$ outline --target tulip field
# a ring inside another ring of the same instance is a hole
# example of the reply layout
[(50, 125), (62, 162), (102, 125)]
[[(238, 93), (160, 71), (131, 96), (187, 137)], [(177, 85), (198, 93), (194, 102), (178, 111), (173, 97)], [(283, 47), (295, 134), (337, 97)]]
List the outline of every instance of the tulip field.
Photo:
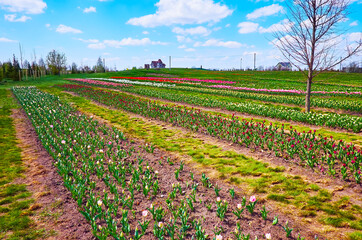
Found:
[(219, 116), (215, 116), (198, 110), (183, 108), (179, 106), (160, 105), (158, 103), (123, 94), (100, 90), (94, 90), (89, 86), (70, 85), (60, 86), (68, 91), (74, 92), (82, 96), (89, 98), (106, 105), (129, 111), (149, 117), (155, 118), (196, 131), (204, 132), (215, 137), (232, 141), (246, 147), (258, 149), (263, 149), (271, 151), (276, 155), (288, 159), (298, 158), (298, 162), (302, 165), (307, 165), (312, 169), (318, 166), (323, 171), (328, 171), (330, 175), (339, 175), (342, 179), (352, 178), (359, 184), (361, 180), (362, 152), (352, 144), (345, 143), (341, 141), (336, 142), (332, 139), (324, 138), (314, 132), (301, 133), (292, 129), (286, 133), (284, 127), (279, 129), (271, 124), (266, 126), (263, 122), (249, 122), (243, 119), (241, 121), (237, 118), (226, 119)]
[[(55, 200), (47, 206), (38, 194), (31, 195), (31, 190), (19, 196), (11, 193), (11, 188), (24, 188), (27, 184), (19, 185), (20, 178), (33, 179), (34, 173), (25, 169), (37, 166), (36, 159), (26, 163), (15, 175), (6, 161), (0, 167), (0, 176), (10, 175), (0, 187), (0, 239), (86, 239), (75, 234), (78, 227), (94, 239), (136, 240), (141, 239), (249, 240), (260, 239), (362, 239), (362, 87), (359, 83), (348, 85), (345, 76), (332, 78), (331, 82), (317, 79), (311, 98), (311, 113), (304, 112), (304, 89), (294, 73), (279, 74), (251, 72), (220, 72), (197, 70), (131, 70), (112, 73), (64, 76), (0, 86), (1, 101), (0, 131), (5, 133), (0, 145), (1, 152), (17, 152), (24, 162), (28, 150), (8, 147), (5, 138), (32, 141), (40, 158), (47, 156), (52, 166), (35, 173), (45, 175), (54, 170), (60, 178), (52, 187), (65, 187), (63, 200), (73, 204), (72, 214), (85, 222), (65, 227), (68, 235), (52, 231), (52, 226), (63, 223), (60, 217), (48, 209), (61, 208), (60, 216), (69, 214), (66, 203), (50, 191), (41, 194)], [(19, 115), (27, 120), (23, 122), (34, 134), (19, 135)], [(15, 203), (23, 198), (29, 202), (21, 208)], [(362, 75), (347, 75), (358, 79)], [(43, 184), (33, 180), (32, 184)]]
[[(261, 215), (257, 213), (257, 200), (255, 196), (236, 196), (233, 188), (223, 190), (220, 185), (214, 184), (204, 173), (200, 178), (184, 168), (184, 163), (173, 164), (168, 156), (160, 156), (154, 153), (153, 145), (136, 146), (128, 141), (120, 131), (102, 124), (80, 113), (54, 96), (40, 91), (33, 87), (15, 87), (13, 92), (29, 117), (44, 147), (54, 159), (54, 164), (64, 181), (65, 185), (78, 205), (80, 211), (91, 225), (94, 236), (99, 239), (107, 239), (111, 237), (118, 239), (139, 239), (143, 238), (162, 239), (168, 237), (172, 239), (186, 239), (192, 236), (196, 239), (231, 237), (238, 239), (249, 239), (251, 230), (244, 233), (238, 219), (245, 218), (253, 218), (268, 229), (277, 228), (281, 229), (285, 228), (285, 238), (291, 235), (292, 230), (287, 224), (278, 224), (278, 216), (273, 221), (268, 218), (268, 212), (265, 206), (260, 210)], [(215, 225), (214, 234), (206, 233), (203, 225)], [(167, 179), (162, 175), (165, 170), (174, 172), (174, 179)], [(150, 165), (147, 155), (154, 155), (157, 160)], [(216, 215), (211, 218), (204, 218), (208, 214)], [(226, 221), (225, 226), (219, 223)], [(266, 235), (261, 231), (259, 236)], [(157, 171), (158, 167), (163, 170)], [(186, 177), (190, 180), (185, 182)]]
[[(143, 95), (165, 99), (173, 101), (177, 101), (209, 107), (218, 107), (233, 111), (246, 113), (286, 120), (291, 120), (321, 126), (338, 127), (356, 132), (360, 132), (362, 128), (362, 117), (358, 116), (337, 114), (325, 112), (321, 113), (315, 113), (313, 112), (307, 113), (287, 107), (277, 108), (273, 106), (265, 105), (249, 102), (237, 102), (233, 103), (224, 101), (220, 101), (217, 99), (210, 99), (206, 97), (200, 97), (196, 95), (190, 95), (178, 94), (171, 90), (162, 92), (154, 89), (136, 88), (128, 88), (123, 90), (126, 91), (136, 93)], [(86, 82), (81, 80), (82, 83), (94, 85), (94, 80), (89, 80)], [(361, 106), (358, 102), (351, 105), (356, 106), (357, 110), (361, 110)], [(96, 86), (100, 86), (101, 83), (98, 80)], [(71, 81), (79, 81), (76, 78)], [(342, 103), (341, 106), (345, 105), (347, 105)], [(106, 82), (107, 86), (108, 82)]]

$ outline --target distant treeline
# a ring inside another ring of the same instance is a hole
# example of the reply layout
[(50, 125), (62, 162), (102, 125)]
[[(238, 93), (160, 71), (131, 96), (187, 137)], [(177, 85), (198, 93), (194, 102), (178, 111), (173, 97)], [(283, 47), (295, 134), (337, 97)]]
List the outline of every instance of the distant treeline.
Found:
[(36, 78), (41, 77), (46, 75), (50, 75), (71, 74), (82, 73), (105, 72), (110, 70), (105, 67), (104, 61), (99, 57), (97, 62), (95, 66), (91, 67), (87, 66), (83, 66), (79, 67), (73, 62), (71, 66), (67, 66), (67, 61), (64, 53), (60, 53), (55, 50), (50, 51), (45, 60), (41, 58), (37, 61), (35, 60), (31, 62), (26, 60), (20, 61), (14, 54), (12, 58), (4, 62), (0, 62), (0, 81), (8, 80), (19, 81), (30, 78)]

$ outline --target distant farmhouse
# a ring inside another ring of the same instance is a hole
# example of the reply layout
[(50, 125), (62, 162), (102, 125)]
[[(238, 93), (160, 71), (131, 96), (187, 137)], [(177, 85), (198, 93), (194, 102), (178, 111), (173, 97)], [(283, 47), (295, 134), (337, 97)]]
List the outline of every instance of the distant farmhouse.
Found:
[(292, 66), (290, 62), (279, 62), (274, 68), (274, 70), (285, 71), (290, 71), (292, 70)]
[(161, 59), (158, 59), (158, 61), (152, 61), (150, 65), (151, 68), (156, 68), (160, 69), (161, 68), (165, 68), (166, 66), (162, 61)]

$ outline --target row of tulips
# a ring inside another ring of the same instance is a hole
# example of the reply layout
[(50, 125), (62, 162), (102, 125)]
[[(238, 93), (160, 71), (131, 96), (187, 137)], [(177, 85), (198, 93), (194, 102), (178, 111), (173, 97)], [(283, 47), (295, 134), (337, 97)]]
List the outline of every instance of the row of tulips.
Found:
[[(115, 128), (111, 128), (75, 111), (72, 107), (52, 95), (40, 91), (33, 87), (17, 87), (12, 90), (34, 126), (38, 136), (44, 147), (55, 160), (54, 164), (77, 204), (80, 211), (91, 225), (94, 236), (99, 239), (107, 239), (111, 238), (123, 240), (130, 239), (190, 239), (220, 239), (232, 236), (236, 239), (249, 239), (251, 235), (242, 230), (240, 223), (247, 225), (246, 221), (251, 218), (260, 232), (260, 226), (264, 225), (266, 230), (273, 228), (286, 231), (284, 236), (277, 239), (285, 239), (291, 236), (292, 230), (287, 224), (278, 224), (278, 217), (270, 218), (264, 206), (256, 211), (257, 198), (252, 195), (249, 200), (238, 195), (233, 188), (225, 191), (217, 184), (213, 184), (205, 174), (197, 178), (191, 171), (187, 171), (183, 163), (176, 165), (168, 158), (161, 157), (159, 161), (147, 162), (147, 156), (154, 155), (155, 148), (151, 145), (137, 146), (126, 140), (122, 133)], [(253, 232), (254, 237), (272, 238), (270, 233), (257, 234)], [(163, 175), (167, 172), (174, 172), (175, 180)], [(213, 230), (206, 231), (203, 224), (215, 226)], [(200, 218), (200, 214), (210, 217)]]
[[(302, 90), (288, 89), (264, 89), (244, 87), (238, 87), (226, 85), (212, 85), (207, 87), (213, 88), (226, 89), (233, 90), (237, 90), (251, 92), (269, 93), (280, 94), (294, 94), (298, 95), (302, 94), (306, 95), (306, 92)], [(311, 94), (314, 95), (335, 96), (341, 95), (342, 96), (357, 96), (361, 97), (362, 93), (359, 91), (355, 92), (351, 92), (329, 91), (312, 91)]]
[(139, 94), (151, 97), (155, 97), (163, 99), (208, 107), (219, 107), (227, 110), (267, 117), (291, 121), (306, 123), (318, 126), (337, 127), (355, 132), (360, 132), (362, 128), (362, 117), (355, 116), (344, 114), (329, 113), (327, 112), (323, 113), (311, 112), (307, 113), (287, 107), (279, 107), (249, 102), (243, 102), (235, 103), (228, 101), (224, 101), (210, 97), (204, 96), (200, 96), (195, 94), (191, 95), (186, 95), (181, 92), (172, 91), (172, 90), (167, 91), (155, 89), (143, 88), (120, 88), (123, 91)]
[[(291, 104), (295, 105), (304, 106), (305, 102), (305, 96), (281, 95), (266, 94), (249, 92), (234, 91), (230, 90), (229, 91), (213, 89), (203, 88), (198, 88), (183, 86), (176, 86), (175, 90), (187, 91), (195, 93), (201, 93), (210, 94), (218, 96), (225, 96), (262, 101), (269, 102), (285, 104)], [(355, 112), (362, 113), (362, 105), (360, 101), (345, 99), (335, 98), (331, 97), (325, 98), (313, 96), (311, 99), (311, 107), (328, 108), (337, 109), (337, 110), (341, 109)]]
[(126, 85), (125, 83), (118, 83), (107, 81), (99, 81), (91, 79), (72, 78), (71, 78), (66, 80), (76, 81), (85, 84), (89, 84), (95, 86), (110, 87), (115, 88), (132, 87), (132, 86), (129, 81)]
[(135, 80), (154, 81), (171, 81), (175, 83), (195, 82), (211, 83), (220, 84), (233, 84), (236, 82), (230, 81), (219, 80), (205, 79), (186, 78), (169, 78), (151, 77), (110, 77), (113, 79), (128, 79)]
[(88, 86), (70, 85), (63, 85), (62, 88), (106, 105), (122, 109), (149, 117), (154, 118), (180, 126), (211, 135), (222, 139), (226, 139), (244, 146), (251, 148), (271, 151), (278, 157), (282, 157), (286, 159), (292, 159), (298, 162), (302, 165), (307, 165), (313, 169), (318, 169), (322, 172), (348, 180), (353, 180), (360, 184), (361, 178), (362, 152), (352, 144), (348, 144), (342, 141), (337, 142), (330, 138), (323, 137), (313, 132), (301, 133), (292, 128), (287, 131), (283, 127), (279, 129), (278, 126), (271, 124), (267, 126), (264, 122), (249, 122), (243, 119), (239, 120), (236, 116), (228, 119), (201, 111), (180, 106), (158, 104), (156, 101), (149, 101), (125, 94), (111, 91), (95, 90)]
[[(120, 83), (128, 84), (145, 86), (158, 87), (171, 88), (176, 86), (176, 84), (170, 84), (155, 82), (136, 81), (132, 80), (122, 79), (116, 79), (98, 78), (89, 78), (92, 80), (99, 80), (105, 82), (103, 81), (108, 81)], [(87, 79), (82, 79), (85, 80), (89, 80)]]
[(145, 82), (141, 82), (126, 80), (118, 80), (106, 81), (105, 82), (103, 78), (92, 78), (88, 79), (76, 78), (69, 78), (65, 80), (67, 80), (75, 82), (78, 82), (85, 85), (98, 86), (100, 87), (115, 88), (121, 89), (125, 87), (133, 87), (133, 85), (153, 86), (154, 87), (163, 87), (167, 88), (176, 86), (175, 84), (155, 83)]

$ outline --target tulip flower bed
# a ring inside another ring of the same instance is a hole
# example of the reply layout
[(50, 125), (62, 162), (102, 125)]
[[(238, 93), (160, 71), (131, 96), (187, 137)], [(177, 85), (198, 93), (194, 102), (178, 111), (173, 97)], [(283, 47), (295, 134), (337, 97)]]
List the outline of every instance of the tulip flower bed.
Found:
[[(207, 87), (213, 88), (226, 89), (233, 90), (237, 90), (251, 92), (269, 93), (278, 94), (290, 94), (295, 95), (306, 94), (306, 92), (302, 90), (286, 89), (261, 89), (255, 88), (241, 87), (237, 87), (226, 85), (212, 85)], [(346, 92), (332, 91), (328, 92), (324, 91), (312, 91), (311, 93), (312, 95), (331, 96), (356, 96), (361, 97), (362, 93), (360, 92)]]
[(70, 79), (66, 79), (69, 80), (79, 82), (81, 83), (90, 85), (95, 86), (108, 87), (117, 88), (132, 87), (132, 85), (131, 84), (127, 84), (111, 82), (100, 81), (89, 79), (82, 79), (78, 78), (72, 79), (72, 78)]
[(74, 92), (82, 96), (106, 105), (132, 112), (148, 117), (154, 118), (180, 126), (184, 127), (220, 138), (229, 140), (233, 142), (249, 148), (259, 149), (273, 152), (276, 156), (295, 161), (301, 165), (308, 166), (313, 169), (332, 176), (342, 178), (347, 181), (354, 181), (359, 184), (361, 181), (361, 175), (362, 155), (361, 150), (350, 144), (340, 141), (336, 142), (331, 138), (322, 137), (314, 132), (300, 133), (293, 129), (286, 131), (284, 127), (280, 128), (271, 124), (267, 126), (262, 122), (249, 122), (245, 120), (240, 120), (236, 117), (227, 119), (198, 110), (190, 109), (180, 106), (162, 105), (152, 101), (149, 101), (125, 94), (110, 91), (96, 90), (86, 86), (72, 85), (64, 85), (60, 88)]
[(174, 83), (183, 83), (185, 82), (175, 80), (173, 79), (157, 78), (138, 77), (112, 77), (110, 78), (125, 80), (129, 79), (134, 80), (142, 80), (152, 82), (157, 82)]
[(110, 78), (117, 79), (127, 79), (136, 80), (155, 81), (169, 81), (175, 83), (194, 82), (212, 83), (223, 84), (233, 84), (236, 82), (232, 81), (215, 80), (207, 79), (203, 79), (185, 78), (168, 78), (150, 77), (112, 77)]
[(76, 111), (57, 97), (40, 91), (33, 87), (14, 87), (13, 91), (32, 123), (43, 146), (54, 159), (54, 165), (63, 179), (65, 185), (78, 205), (79, 210), (90, 224), (95, 237), (99, 239), (175, 239), (226, 239), (230, 237), (234, 239), (252, 239), (260, 238), (287, 239), (291, 237), (302, 239), (299, 233), (290, 226), (286, 218), (280, 215), (272, 216), (266, 207), (257, 205), (258, 199), (254, 196), (247, 197), (221, 183), (215, 183), (204, 174), (195, 174), (182, 162), (175, 162), (151, 145), (139, 145), (132, 141), (127, 140), (119, 130), (101, 123)]
[(335, 113), (318, 113), (312, 112), (306, 113), (292, 108), (271, 106), (249, 102), (240, 102), (236, 103), (228, 101), (224, 101), (205, 96), (200, 96), (196, 94), (192, 95), (186, 95), (172, 90), (162, 91), (146, 88), (122, 88), (121, 90), (123, 91), (164, 99), (207, 107), (217, 107), (233, 111), (267, 117), (285, 120), (290, 120), (320, 126), (337, 127), (355, 132), (360, 132), (362, 128), (362, 118), (357, 116), (337, 114)]
[[(68, 80), (81, 83), (86, 85), (95, 86), (105, 87), (114, 88), (121, 89), (119, 88), (128, 87), (134, 85), (150, 86), (157, 87), (167, 87), (167, 88), (177, 86), (174, 84), (156, 83), (150, 82), (146, 82), (132, 81), (124, 79), (114, 79), (96, 78), (84, 79), (76, 78), (78, 79), (71, 78), (70, 79), (66, 79)], [(122, 83), (117, 86), (118, 85), (107, 84), (110, 83), (115, 83), (113, 82)]]
[[(301, 106), (305, 106), (305, 96), (279, 95), (268, 94), (264, 94), (248, 92), (235, 91), (229, 90), (228, 91), (222, 90), (202, 88), (198, 88), (181, 86), (176, 86), (175, 90), (187, 91), (195, 93), (201, 93), (210, 94), (218, 96), (227, 96), (239, 98), (244, 99), (248, 99), (269, 102), (285, 104), (292, 104)], [(329, 97), (325, 97), (325, 98), (313, 96), (311, 99), (311, 107), (329, 108), (336, 109), (343, 109), (348, 111), (352, 111), (362, 113), (362, 105), (360, 100), (351, 100)]]

